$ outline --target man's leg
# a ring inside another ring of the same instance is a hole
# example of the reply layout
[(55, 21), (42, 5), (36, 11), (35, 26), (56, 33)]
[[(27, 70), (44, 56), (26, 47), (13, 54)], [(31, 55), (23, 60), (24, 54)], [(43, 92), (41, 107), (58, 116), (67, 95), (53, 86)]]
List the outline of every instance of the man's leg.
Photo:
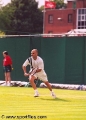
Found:
[(56, 96), (54, 92), (53, 93), (52, 88), (49, 82), (47, 81), (45, 82), (44, 82), (48, 88), (51, 92), (52, 97), (55, 98), (56, 98)]
[(36, 85), (34, 82), (34, 80), (37, 78), (34, 76), (30, 75), (29, 77), (29, 81), (35, 92), (35, 93), (34, 97), (38, 97), (39, 95)]
[(11, 84), (11, 77), (10, 72), (7, 72), (7, 73), (8, 85), (9, 87)]
[(7, 73), (6, 72), (4, 73), (5, 77), (6, 87), (7, 85), (7, 81), (8, 83), (7, 77)]
[(52, 91), (52, 88), (49, 82), (47, 81), (45, 82), (44, 82), (50, 91)]

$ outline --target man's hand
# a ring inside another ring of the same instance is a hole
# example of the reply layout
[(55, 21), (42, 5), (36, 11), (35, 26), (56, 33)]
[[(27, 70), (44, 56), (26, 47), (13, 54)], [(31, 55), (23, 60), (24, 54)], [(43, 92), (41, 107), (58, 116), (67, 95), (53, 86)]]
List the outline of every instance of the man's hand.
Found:
[(41, 72), (42, 69), (34, 68), (29, 71), (29, 75), (34, 75), (36, 73)]
[(30, 75), (34, 75), (36, 73), (37, 69), (38, 68), (32, 68), (34, 69), (30, 70), (29, 74), (30, 72)]
[(29, 73), (24, 73), (24, 76), (27, 76), (25, 77), (29, 76)]

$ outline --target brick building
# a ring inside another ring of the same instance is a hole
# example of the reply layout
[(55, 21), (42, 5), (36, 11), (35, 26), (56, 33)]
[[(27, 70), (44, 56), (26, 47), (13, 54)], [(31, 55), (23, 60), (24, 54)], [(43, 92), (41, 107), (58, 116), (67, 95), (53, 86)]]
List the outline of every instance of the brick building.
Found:
[(71, 30), (72, 29), (86, 29), (86, 0), (67, 0), (67, 7), (65, 10), (64, 8), (60, 9), (46, 9), (44, 13), (44, 20), (43, 33), (45, 34), (52, 33), (54, 34), (65, 33)]

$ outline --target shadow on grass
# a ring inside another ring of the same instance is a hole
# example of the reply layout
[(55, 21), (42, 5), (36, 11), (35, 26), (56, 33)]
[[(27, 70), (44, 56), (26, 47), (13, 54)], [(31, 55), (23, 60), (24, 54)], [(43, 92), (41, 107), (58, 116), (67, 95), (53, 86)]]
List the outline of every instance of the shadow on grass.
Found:
[(41, 98), (39, 99), (44, 100), (55, 101), (61, 101), (66, 102), (70, 102), (70, 101), (63, 99), (58, 98), (52, 99), (54, 98), (51, 99)]

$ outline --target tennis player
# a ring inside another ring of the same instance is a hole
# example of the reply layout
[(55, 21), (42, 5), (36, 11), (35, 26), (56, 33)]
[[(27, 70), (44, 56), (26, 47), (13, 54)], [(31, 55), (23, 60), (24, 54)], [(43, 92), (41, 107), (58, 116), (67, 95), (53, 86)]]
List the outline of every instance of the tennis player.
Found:
[[(44, 82), (50, 91), (53, 98), (56, 98), (56, 96), (54, 92), (52, 90), (50, 83), (48, 81), (47, 74), (45, 72), (44, 67), (44, 63), (42, 58), (38, 56), (38, 50), (37, 49), (33, 49), (31, 52), (31, 57), (30, 57), (27, 59), (25, 59), (27, 60), (23, 63), (22, 68), (24, 72), (24, 76), (29, 76), (29, 81), (33, 88), (35, 92), (34, 97), (38, 97), (39, 96), (39, 92), (38, 92), (35, 82), (33, 81), (38, 79)], [(29, 65), (30, 65), (30, 71), (31, 72), (27, 73), (26, 66)]]
[(7, 51), (4, 51), (3, 54), (4, 59), (3, 60), (3, 68), (5, 77), (6, 85), (6, 86), (10, 86), (11, 84), (11, 76), (12, 64), (12, 60), (10, 56), (9, 56)]

